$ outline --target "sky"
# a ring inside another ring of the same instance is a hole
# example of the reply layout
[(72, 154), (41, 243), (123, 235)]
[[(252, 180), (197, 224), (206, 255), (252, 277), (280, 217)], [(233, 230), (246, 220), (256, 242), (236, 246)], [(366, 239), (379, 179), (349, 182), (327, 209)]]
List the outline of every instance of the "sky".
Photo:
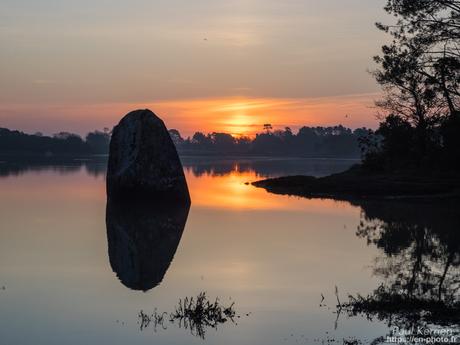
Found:
[(341, 124), (354, 128), (363, 126), (374, 127), (377, 122), (373, 103), (379, 96), (379, 88), (368, 71), (374, 69), (372, 56), (378, 54), (387, 37), (375, 28), (374, 22), (389, 20), (383, 10), (384, 0), (124, 0), (0, 0), (0, 127), (50, 134), (60, 131), (70, 131), (82, 134), (94, 129), (111, 128), (131, 109), (149, 108), (162, 118), (168, 127), (178, 129), (186, 136), (197, 130), (206, 132), (221, 131), (239, 135), (257, 133), (265, 123), (271, 123), (275, 128), (290, 127), (296, 130), (303, 125), (330, 125)]

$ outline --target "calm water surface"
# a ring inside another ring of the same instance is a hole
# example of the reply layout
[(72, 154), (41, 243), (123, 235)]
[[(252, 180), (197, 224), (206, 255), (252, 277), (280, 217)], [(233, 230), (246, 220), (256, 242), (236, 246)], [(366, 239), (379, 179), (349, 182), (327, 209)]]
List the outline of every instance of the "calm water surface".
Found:
[[(182, 234), (170, 239), (150, 259), (160, 261), (152, 266), (157, 272), (158, 286), (135, 291), (136, 274), (129, 275), (125, 268), (115, 274), (112, 268), (124, 258), (123, 247), (109, 250), (108, 245), (112, 237), (106, 227), (105, 168), (103, 163), (83, 162), (54, 166), (0, 163), (0, 288), (0, 331), (2, 344), (252, 344), (268, 345), (275, 344), (321, 343), (329, 339), (340, 340), (353, 336), (366, 341), (386, 334), (388, 329), (384, 322), (371, 322), (361, 317), (340, 316), (336, 325), (334, 288), (338, 287), (340, 296), (344, 299), (348, 293), (371, 293), (385, 278), (376, 273), (376, 265), (384, 256), (382, 249), (357, 234), (366, 218), (362, 207), (330, 200), (310, 200), (271, 194), (244, 183), (265, 177), (292, 174), (310, 174), (320, 176), (346, 169), (354, 161), (248, 159), (211, 161), (204, 157), (183, 158), (193, 203)], [(172, 311), (180, 298), (195, 295), (205, 290), (211, 298), (218, 297), (225, 302), (234, 300), (237, 313), (243, 315), (236, 324), (228, 323), (206, 332), (205, 340), (192, 335), (189, 330), (170, 325), (165, 329), (139, 329), (138, 314), (141, 309), (147, 313), (157, 310)], [(114, 212), (112, 220), (115, 225), (125, 222), (137, 226), (136, 220)], [(319, 307), (322, 293), (325, 298), (326, 307)]]

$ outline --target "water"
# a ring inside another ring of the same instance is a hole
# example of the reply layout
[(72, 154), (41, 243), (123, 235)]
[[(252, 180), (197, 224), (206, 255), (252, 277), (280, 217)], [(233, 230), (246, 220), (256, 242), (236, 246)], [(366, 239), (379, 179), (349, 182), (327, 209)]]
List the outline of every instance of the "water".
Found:
[[(412, 231), (423, 222), (424, 237), (435, 238), (429, 231), (439, 223), (447, 235), (459, 225), (457, 213), (445, 207), (439, 212), (430, 206), (434, 216), (425, 218), (426, 206), (417, 207), (375, 203), (355, 204), (330, 200), (310, 200), (272, 194), (244, 183), (270, 176), (305, 174), (320, 176), (343, 170), (356, 162), (347, 160), (241, 159), (213, 159), (206, 157), (185, 157), (183, 161), (193, 203), (188, 215), (175, 216), (178, 220), (169, 238), (154, 237), (134, 243), (139, 257), (130, 257), (123, 245), (114, 245), (117, 233), (106, 229), (105, 169), (103, 160), (62, 162), (46, 166), (40, 163), (0, 163), (0, 288), (0, 331), (2, 344), (262, 344), (334, 343), (353, 337), (366, 342), (387, 334), (389, 329), (385, 320), (372, 322), (361, 316), (336, 315), (335, 285), (343, 301), (348, 293), (370, 294), (382, 283), (391, 284), (397, 260), (406, 262), (410, 271), (413, 254), (412, 236), (385, 238), (395, 225)], [(219, 297), (224, 305), (235, 301), (235, 311), (242, 317), (213, 329), (207, 329), (204, 339), (177, 325), (167, 323), (166, 329), (149, 327), (140, 331), (138, 312), (172, 311), (181, 297), (197, 295), (205, 290), (210, 298)], [(450, 252), (455, 257), (449, 265), (443, 286), (453, 287), (458, 276), (458, 237), (455, 237), (451, 246), (436, 256), (429, 250), (420, 254), (426, 264), (439, 264), (441, 268), (432, 272), (442, 272)], [(162, 213), (143, 211), (134, 215), (115, 210), (108, 213), (108, 223), (123, 226), (144, 227), (152, 219), (161, 223)], [(127, 261), (145, 264), (143, 276), (121, 266)], [(437, 248), (443, 248), (442, 235), (438, 237)], [(147, 250), (156, 245), (153, 255)], [(320, 308), (321, 295), (326, 298)]]

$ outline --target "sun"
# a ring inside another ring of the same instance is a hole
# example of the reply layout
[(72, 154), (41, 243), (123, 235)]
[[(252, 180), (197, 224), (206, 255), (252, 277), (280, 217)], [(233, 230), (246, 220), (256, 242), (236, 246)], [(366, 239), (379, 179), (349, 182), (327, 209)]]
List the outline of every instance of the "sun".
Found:
[(221, 128), (235, 137), (249, 136), (252, 138), (260, 127), (259, 123), (263, 122), (259, 115), (261, 104), (250, 100), (232, 100), (219, 104), (214, 110), (222, 115), (220, 122)]
[(225, 123), (225, 130), (233, 136), (237, 138), (243, 136), (250, 136), (254, 130), (255, 125), (253, 123), (251, 117), (245, 114), (240, 114), (236, 113), (238, 114), (231, 115)]

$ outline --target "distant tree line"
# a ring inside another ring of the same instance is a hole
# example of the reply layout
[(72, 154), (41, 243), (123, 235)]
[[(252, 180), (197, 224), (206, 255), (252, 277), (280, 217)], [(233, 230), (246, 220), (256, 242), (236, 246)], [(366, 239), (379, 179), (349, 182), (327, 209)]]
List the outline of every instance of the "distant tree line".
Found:
[(85, 139), (74, 133), (64, 132), (57, 133), (52, 136), (45, 136), (41, 133), (29, 134), (14, 130), (10, 130), (5, 128), (0, 128), (0, 153), (5, 154), (29, 154), (50, 155), (74, 155), (97, 154), (105, 154), (109, 151), (110, 133), (108, 129), (104, 129), (104, 131), (96, 131), (88, 133)]
[(380, 108), (381, 123), (375, 134), (362, 140), (365, 156), (364, 163), (366, 167), (379, 170), (421, 169), (430, 170), (460, 170), (460, 1), (448, 0), (387, 0), (385, 10), (398, 19), (394, 25), (376, 24), (379, 29), (390, 34), (393, 42), (382, 47), (382, 54), (374, 58), (380, 68), (373, 73), (384, 92), (384, 96), (377, 104)]
[[(215, 132), (206, 134), (197, 131), (192, 137), (184, 139), (178, 130), (172, 128), (169, 133), (180, 154), (220, 154), (229, 155), (233, 154), (307, 156), (326, 157), (343, 157), (358, 158), (361, 153), (359, 144), (363, 138), (369, 135), (370, 130), (363, 128), (352, 130), (343, 126), (323, 127), (303, 127), (295, 134), (289, 127), (282, 130), (273, 130), (271, 125), (264, 125), (263, 131), (252, 138), (245, 136), (235, 137), (227, 133), (219, 133)], [(61, 132), (51, 136), (45, 136), (40, 133), (28, 134), (18, 131), (0, 128), (0, 154), (7, 154), (72, 155), (99, 154), (107, 154), (109, 150), (110, 138), (111, 134), (109, 130), (89, 132), (84, 139), (75, 133)]]
[(370, 132), (367, 128), (361, 128), (354, 130), (341, 126), (325, 127), (302, 127), (296, 134), (288, 126), (283, 130), (273, 130), (271, 125), (265, 124), (263, 132), (256, 134), (255, 139), (245, 136), (235, 137), (227, 133), (219, 133), (215, 132), (206, 134), (197, 131), (192, 137), (184, 139), (178, 131), (174, 129), (170, 130), (170, 134), (179, 151), (183, 153), (191, 152), (202, 153), (246, 154), (263, 155), (275, 155), (339, 157), (360, 157), (361, 153), (359, 144), (362, 137), (368, 136)]

